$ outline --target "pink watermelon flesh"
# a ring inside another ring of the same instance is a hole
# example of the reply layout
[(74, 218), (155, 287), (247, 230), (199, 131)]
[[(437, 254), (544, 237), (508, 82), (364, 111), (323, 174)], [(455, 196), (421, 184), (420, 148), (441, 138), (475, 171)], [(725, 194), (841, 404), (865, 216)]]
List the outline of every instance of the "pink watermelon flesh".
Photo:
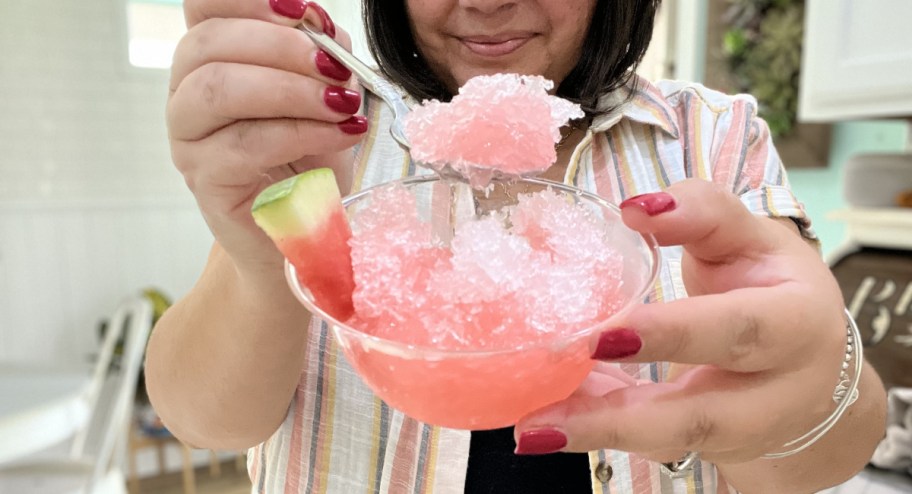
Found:
[(354, 283), (349, 242), (352, 235), (332, 170), (317, 168), (273, 185), (262, 192), (255, 201), (252, 212), (256, 222), (269, 236), (283, 255), (294, 266), (299, 282), (310, 291), (317, 306), (335, 319), (346, 322), (354, 313), (352, 298)]
[(344, 321), (353, 315), (352, 294), (354, 290), (351, 261), (351, 252), (348, 244), (351, 234), (344, 212), (341, 208), (331, 213), (326, 224), (309, 234), (289, 237), (280, 241), (277, 245), (283, 254), (295, 268), (299, 281), (311, 291), (317, 305), (334, 318)]

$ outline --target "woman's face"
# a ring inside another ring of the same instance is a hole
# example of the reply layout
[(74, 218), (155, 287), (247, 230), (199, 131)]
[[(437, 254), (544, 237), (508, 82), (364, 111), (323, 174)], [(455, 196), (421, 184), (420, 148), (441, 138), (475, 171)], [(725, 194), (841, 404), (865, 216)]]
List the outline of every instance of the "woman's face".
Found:
[(577, 63), (597, 0), (405, 0), (417, 46), (436, 74), (452, 92), (473, 76), (505, 72), (544, 76), (559, 85)]

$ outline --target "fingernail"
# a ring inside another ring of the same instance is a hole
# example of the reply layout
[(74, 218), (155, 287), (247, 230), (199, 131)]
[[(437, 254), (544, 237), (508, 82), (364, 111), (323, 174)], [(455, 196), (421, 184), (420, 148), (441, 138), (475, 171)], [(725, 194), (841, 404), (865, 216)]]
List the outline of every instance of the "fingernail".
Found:
[(639, 195), (629, 198), (620, 204), (621, 209), (632, 206), (640, 208), (649, 216), (654, 216), (674, 210), (677, 206), (673, 196), (665, 192), (657, 192)]
[(520, 455), (538, 455), (558, 452), (567, 445), (567, 437), (560, 431), (553, 429), (540, 429), (523, 432), (520, 436), (515, 450), (515, 454)]
[(638, 354), (642, 347), (642, 341), (638, 334), (634, 331), (629, 329), (614, 329), (603, 332), (600, 336), (596, 347), (591, 358), (598, 360), (614, 360), (628, 357)]
[(338, 86), (330, 86), (325, 89), (324, 94), (324, 101), (328, 108), (340, 113), (353, 114), (359, 110), (361, 102), (361, 96), (358, 92)]
[(344, 133), (353, 135), (362, 134), (366, 132), (368, 128), (367, 118), (363, 116), (352, 116), (352, 117), (338, 124), (339, 127)]
[(350, 79), (352, 75), (352, 72), (327, 53), (321, 49), (317, 51), (315, 58), (315, 64), (319, 72), (323, 75), (330, 78), (341, 81), (346, 81)]
[(302, 0), (270, 0), (270, 5), (274, 12), (283, 16), (295, 19), (301, 19), (304, 15), (308, 7), (308, 3)]
[(319, 4), (312, 2), (307, 2), (306, 8), (308, 8), (315, 12), (319, 17), (321, 22), (322, 32), (331, 38), (335, 38), (336, 30), (334, 23), (327, 12)]

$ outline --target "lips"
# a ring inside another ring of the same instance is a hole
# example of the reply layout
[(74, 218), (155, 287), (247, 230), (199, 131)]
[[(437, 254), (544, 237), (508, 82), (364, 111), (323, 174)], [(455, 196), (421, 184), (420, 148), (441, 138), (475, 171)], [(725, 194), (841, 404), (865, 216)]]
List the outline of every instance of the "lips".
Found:
[(530, 33), (518, 33), (516, 34), (506, 34), (494, 36), (478, 36), (460, 37), (459, 39), (473, 54), (485, 57), (498, 57), (508, 55), (518, 50), (535, 36)]

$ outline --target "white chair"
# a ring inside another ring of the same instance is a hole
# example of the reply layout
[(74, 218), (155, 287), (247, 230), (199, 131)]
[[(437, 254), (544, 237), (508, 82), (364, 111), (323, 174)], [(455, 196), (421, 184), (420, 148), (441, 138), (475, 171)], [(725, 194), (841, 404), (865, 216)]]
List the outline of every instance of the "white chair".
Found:
[[(69, 454), (63, 454), (52, 457), (41, 455), (25, 459), (0, 470), (0, 494), (127, 494), (123, 468), (137, 382), (142, 365), (153, 316), (152, 304), (140, 294), (121, 302), (110, 319), (94, 369), (92, 383), (86, 397), (91, 406), (92, 417), (87, 426), (76, 434), (72, 441)], [(118, 366), (112, 367), (116, 346), (122, 335), (124, 342), (122, 356)]]

